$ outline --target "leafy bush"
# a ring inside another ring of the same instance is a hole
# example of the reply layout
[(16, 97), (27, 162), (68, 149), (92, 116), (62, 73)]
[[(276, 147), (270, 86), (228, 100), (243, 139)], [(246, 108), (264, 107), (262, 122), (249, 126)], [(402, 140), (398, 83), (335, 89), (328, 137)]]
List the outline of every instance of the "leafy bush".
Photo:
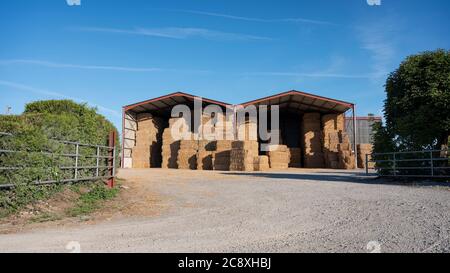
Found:
[[(86, 104), (78, 104), (69, 100), (52, 100), (48, 101), (40, 101), (31, 103), (26, 105), (24, 115), (35, 114), (43, 118), (40, 121), (36, 120), (37, 124), (45, 129), (49, 137), (60, 139), (92, 144), (103, 145), (107, 145), (107, 136), (111, 130), (118, 130), (106, 118), (99, 114), (95, 108), (88, 107)], [(117, 135), (116, 143), (119, 143), (118, 134)], [(57, 124), (53, 125), (55, 121)]]
[(390, 74), (386, 83), (386, 92), (387, 96), (384, 107), (386, 126), (379, 129), (379, 133), (375, 138), (375, 152), (382, 152), (392, 148), (391, 144), (386, 146), (382, 145), (389, 137), (395, 149), (403, 151), (429, 149), (427, 148), (440, 149), (442, 145), (448, 144), (448, 138), (450, 134), (450, 51), (442, 50), (431, 51), (407, 57), (397, 70)]
[[(66, 100), (59, 101), (58, 100), (34, 102), (26, 105), (24, 113), (18, 116), (0, 116), (0, 131), (12, 133), (13, 136), (0, 136), (0, 149), (21, 151), (17, 153), (0, 153), (0, 167), (20, 167), (16, 170), (0, 170), (0, 184), (15, 184), (13, 190), (0, 192), (0, 210), (13, 212), (30, 203), (40, 198), (45, 198), (60, 188), (53, 186), (35, 186), (31, 184), (36, 181), (55, 180), (57, 181), (72, 178), (74, 170), (61, 168), (67, 166), (74, 166), (74, 159), (63, 155), (75, 153), (75, 146), (63, 143), (56, 140), (62, 140), (106, 146), (110, 130), (117, 131), (113, 125), (102, 116), (97, 113), (95, 108), (91, 108), (84, 104), (78, 104), (72, 101)], [(96, 158), (79, 157), (79, 166), (96, 166)], [(79, 155), (96, 155), (96, 148), (80, 146)], [(92, 177), (95, 170), (79, 170), (79, 177)], [(117, 136), (116, 141), (116, 162), (119, 163), (120, 145)], [(102, 156), (107, 155), (107, 150), (102, 150)], [(105, 166), (105, 161), (99, 164)], [(108, 170), (102, 170), (104, 175)]]
[[(373, 139), (373, 149), (375, 153), (390, 153), (398, 151), (398, 147), (396, 146), (394, 141), (394, 137), (381, 122), (373, 123), (373, 130), (374, 134)], [(392, 167), (392, 163), (388, 161), (382, 162), (377, 162), (376, 167), (380, 175), (386, 175), (391, 174), (391, 171), (387, 169)], [(393, 156), (389, 155), (375, 155), (371, 155), (373, 160), (391, 160)]]

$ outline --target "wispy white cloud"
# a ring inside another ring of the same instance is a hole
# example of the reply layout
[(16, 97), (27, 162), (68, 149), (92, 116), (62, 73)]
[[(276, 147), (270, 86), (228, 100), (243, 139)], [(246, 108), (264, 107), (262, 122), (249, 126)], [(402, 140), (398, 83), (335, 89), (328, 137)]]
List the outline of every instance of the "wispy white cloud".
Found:
[(29, 92), (37, 94), (54, 98), (70, 99), (79, 102), (84, 102), (95, 107), (100, 111), (117, 117), (121, 117), (121, 114), (117, 111), (103, 106), (98, 104), (91, 103), (83, 99), (78, 98), (65, 95), (61, 93), (56, 92), (44, 89), (38, 88), (23, 84), (9, 81), (0, 80), (0, 85), (17, 90)]
[(348, 67), (347, 63), (347, 59), (343, 57), (338, 55), (333, 55), (331, 59), (326, 67), (321, 69), (309, 71), (279, 71), (247, 73), (246, 75), (267, 76), (279, 76), (301, 78), (331, 78), (354, 79), (369, 79), (375, 76), (371, 73), (354, 73), (342, 72), (347, 71), (346, 67)]
[(346, 74), (334, 73), (320, 72), (314, 73), (292, 72), (255, 72), (253, 73), (246, 73), (246, 75), (255, 76), (280, 76), (295, 77), (316, 78), (337, 78), (358, 79), (368, 79), (373, 78), (374, 75), (370, 73), (368, 74)]
[(271, 40), (271, 38), (259, 36), (236, 33), (218, 31), (202, 28), (186, 28), (176, 27), (154, 28), (144, 28), (124, 29), (110, 28), (88, 27), (77, 27), (72, 30), (91, 32), (103, 32), (110, 33), (129, 34), (147, 36), (176, 39), (201, 38), (210, 40), (229, 41), (240, 41), (251, 40)]
[(365, 24), (359, 24), (359, 26), (354, 28), (360, 43), (360, 47), (369, 53), (369, 58), (365, 62), (367, 65), (367, 72), (359, 73), (353, 73), (342, 72), (347, 70), (343, 65), (348, 59), (340, 57), (332, 60), (327, 68), (316, 71), (276, 71), (249, 73), (246, 75), (273, 76), (280, 76), (304, 78), (331, 78), (354, 79), (368, 79), (374, 81), (385, 80), (387, 76), (392, 69), (392, 65), (396, 52), (394, 44), (394, 33), (396, 29), (393, 24), (386, 20), (380, 20), (375, 23)]
[(392, 67), (392, 63), (395, 56), (395, 48), (393, 42), (393, 35), (391, 35), (394, 30), (393, 25), (383, 20), (379, 20), (374, 24), (370, 24), (357, 28), (360, 38), (362, 44), (361, 48), (369, 52), (372, 63), (372, 72), (375, 78), (385, 78)]
[(321, 25), (337, 25), (330, 22), (318, 20), (309, 19), (305, 18), (287, 18), (273, 19), (269, 19), (250, 17), (245, 17), (226, 14), (210, 12), (191, 10), (169, 9), (172, 11), (201, 15), (224, 18), (228, 19), (246, 21), (256, 22), (269, 23), (284, 22), (299, 23), (303, 23)]
[(314, 20), (310, 19), (300, 18), (287, 18), (283, 19), (280, 19), (277, 21), (284, 22), (303, 23), (307, 23), (312, 24), (321, 25), (338, 26), (338, 24), (325, 21)]
[(14, 59), (12, 60), (0, 60), (0, 65), (17, 64), (29, 64), (49, 67), (60, 68), (73, 68), (78, 69), (101, 70), (111, 70), (115, 71), (136, 72), (154, 72), (161, 71), (164, 69), (158, 68), (139, 68), (135, 67), (113, 66), (89, 65), (82, 65), (66, 63), (59, 63), (47, 61), (38, 60), (22, 59)]
[(132, 72), (161, 72), (166, 71), (173, 72), (177, 71), (182, 72), (192, 72), (205, 73), (210, 71), (202, 70), (184, 70), (170, 69), (151, 67), (139, 67), (117, 66), (91, 65), (85, 65), (66, 63), (61, 63), (41, 60), (25, 59), (13, 59), (9, 60), (0, 60), (0, 65), (23, 64), (35, 65), (53, 68), (65, 68), (74, 69), (97, 70), (107, 70), (111, 71)]

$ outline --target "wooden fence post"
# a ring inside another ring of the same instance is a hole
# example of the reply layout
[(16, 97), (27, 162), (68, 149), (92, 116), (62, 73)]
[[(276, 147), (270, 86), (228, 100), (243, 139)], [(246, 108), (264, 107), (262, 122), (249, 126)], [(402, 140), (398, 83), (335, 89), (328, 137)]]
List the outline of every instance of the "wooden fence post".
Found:
[(115, 154), (116, 156), (115, 150), (116, 138), (116, 134), (115, 130), (112, 130), (109, 135), (109, 138), (108, 145), (110, 148), (108, 152), (108, 175), (109, 177), (107, 181), (107, 184), (109, 188), (113, 188), (115, 183)]

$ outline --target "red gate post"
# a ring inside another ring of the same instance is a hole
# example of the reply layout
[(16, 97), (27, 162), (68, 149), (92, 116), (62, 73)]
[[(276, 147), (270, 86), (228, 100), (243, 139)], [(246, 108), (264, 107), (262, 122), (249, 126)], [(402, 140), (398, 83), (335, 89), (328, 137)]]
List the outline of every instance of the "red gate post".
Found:
[(115, 154), (116, 135), (116, 131), (112, 130), (109, 135), (108, 146), (110, 147), (108, 153), (108, 175), (109, 177), (107, 181), (107, 184), (109, 188), (113, 188), (115, 183), (115, 160), (116, 152)]

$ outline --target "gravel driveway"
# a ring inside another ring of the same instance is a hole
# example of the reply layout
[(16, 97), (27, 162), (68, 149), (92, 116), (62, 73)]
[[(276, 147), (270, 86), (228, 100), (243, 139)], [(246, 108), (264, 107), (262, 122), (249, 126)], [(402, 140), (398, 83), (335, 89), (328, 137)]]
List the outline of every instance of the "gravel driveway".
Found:
[(368, 252), (372, 250), (384, 252), (450, 252), (450, 186), (416, 186), (390, 185), (355, 172), (290, 170), (285, 172), (253, 173), (232, 173), (153, 169), (155, 170), (122, 170), (119, 175), (128, 180), (127, 185), (143, 191), (152, 190), (165, 197), (168, 208), (158, 216), (148, 217), (128, 217), (93, 225), (33, 230), (25, 233), (0, 235), (0, 252), (20, 251), (33, 252), (66, 252), (67, 243), (73, 241), (79, 242), (83, 252)]

